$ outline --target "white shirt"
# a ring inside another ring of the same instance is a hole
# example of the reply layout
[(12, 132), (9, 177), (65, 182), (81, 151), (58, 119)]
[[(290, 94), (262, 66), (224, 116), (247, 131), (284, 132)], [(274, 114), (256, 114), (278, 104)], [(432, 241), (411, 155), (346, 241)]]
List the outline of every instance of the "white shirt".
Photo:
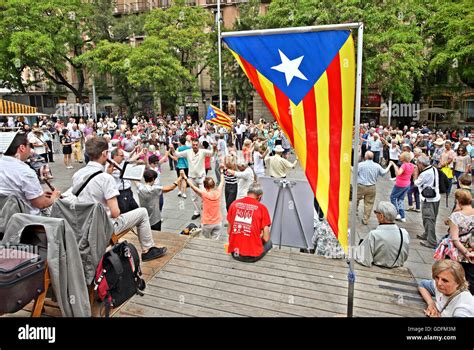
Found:
[(34, 150), (38, 155), (45, 154), (46, 152), (45, 141), (44, 141), (36, 136), (34, 136), (28, 141), (33, 144), (41, 144), (41, 146), (34, 146)]
[[(102, 203), (106, 209), (108, 215), (110, 216), (110, 210), (107, 204), (107, 200), (118, 196), (119, 194), (114, 177), (105, 172), (94, 177), (87, 185), (78, 197), (78, 202), (89, 203)], [(104, 171), (104, 166), (97, 162), (90, 161), (87, 166), (77, 171), (73, 176), (72, 181), (73, 191), (77, 190), (87, 179), (89, 176), (98, 171)]]
[(254, 174), (251, 168), (247, 167), (243, 172), (236, 171), (235, 173), (235, 177), (237, 177), (238, 181), (238, 190), (236, 199), (240, 199), (246, 197), (250, 186), (253, 183), (254, 179)]
[[(442, 317), (474, 317), (474, 298), (469, 291), (464, 291), (455, 296), (446, 307), (441, 314)], [(438, 310), (442, 310), (449, 298), (438, 291), (435, 284), (435, 292), (436, 306)]]
[(263, 176), (265, 173), (264, 160), (259, 152), (254, 152), (253, 156), (254, 168), (255, 173), (259, 176)]
[(175, 152), (176, 157), (181, 158), (185, 158), (188, 160), (189, 172), (189, 178), (200, 178), (205, 176), (205, 156), (213, 156), (213, 151), (209, 150), (199, 149), (197, 153), (194, 152), (192, 148), (181, 152)]
[[(131, 182), (130, 180), (122, 179), (120, 178), (121, 172), (116, 168), (113, 169), (112, 176), (114, 177), (116, 184), (118, 190), (120, 191), (128, 189), (132, 188), (131, 187)], [(119, 164), (119, 167), (123, 169), (123, 168), (125, 165), (125, 161), (121, 161), (123, 162)]]
[(5, 195), (13, 195), (22, 200), (29, 210), (29, 214), (36, 215), (40, 215), (40, 209), (33, 207), (30, 201), (43, 195), (43, 191), (37, 175), (29, 166), (20, 160), (13, 157), (3, 155), (5, 156), (0, 157), (0, 194)]
[[(413, 182), (419, 189), (421, 199), (427, 202), (436, 202), (440, 201), (441, 197), (439, 191), (439, 179), (438, 172), (434, 167), (430, 166), (420, 173), (419, 177)], [(436, 194), (435, 198), (423, 198), (422, 191), (427, 187), (434, 187)], [(433, 185), (436, 180), (436, 186)]]

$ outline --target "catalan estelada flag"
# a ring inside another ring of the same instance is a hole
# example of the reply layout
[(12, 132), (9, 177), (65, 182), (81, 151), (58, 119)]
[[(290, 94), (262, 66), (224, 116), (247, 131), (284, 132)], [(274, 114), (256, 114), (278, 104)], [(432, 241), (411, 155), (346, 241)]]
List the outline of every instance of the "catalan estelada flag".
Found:
[(353, 39), (349, 29), (300, 33), (239, 36), (228, 36), (223, 39), (240, 65), (294, 147), (315, 196), (338, 240), (347, 252), (348, 238), (348, 220), (351, 162), (355, 83), (355, 56)]
[(232, 128), (232, 121), (231, 117), (215, 106), (214, 107), (211, 103), (208, 108), (207, 116), (206, 117), (206, 121), (228, 128)]

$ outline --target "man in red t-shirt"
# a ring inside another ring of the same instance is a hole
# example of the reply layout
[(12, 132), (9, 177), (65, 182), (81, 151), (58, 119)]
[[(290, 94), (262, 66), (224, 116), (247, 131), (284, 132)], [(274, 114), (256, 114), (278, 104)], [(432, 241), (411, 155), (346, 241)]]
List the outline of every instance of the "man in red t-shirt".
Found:
[(272, 243), (270, 239), (270, 229), (271, 221), (268, 210), (260, 201), (263, 193), (260, 183), (255, 182), (250, 185), (247, 195), (247, 197), (234, 201), (230, 207), (227, 216), (228, 224), (229, 245), (228, 250), (232, 255), (234, 259), (244, 262), (255, 262), (261, 259), (272, 247)]

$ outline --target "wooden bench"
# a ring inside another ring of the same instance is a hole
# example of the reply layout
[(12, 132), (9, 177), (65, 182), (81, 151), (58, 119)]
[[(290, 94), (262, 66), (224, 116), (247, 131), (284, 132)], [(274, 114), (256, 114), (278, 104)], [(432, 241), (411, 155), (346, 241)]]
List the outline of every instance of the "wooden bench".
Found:
[(112, 233), (112, 235), (110, 239), (110, 245), (112, 245), (112, 246), (118, 243), (119, 239), (125, 235), (130, 232), (134, 233), (136, 232), (132, 229), (128, 229), (118, 233)]

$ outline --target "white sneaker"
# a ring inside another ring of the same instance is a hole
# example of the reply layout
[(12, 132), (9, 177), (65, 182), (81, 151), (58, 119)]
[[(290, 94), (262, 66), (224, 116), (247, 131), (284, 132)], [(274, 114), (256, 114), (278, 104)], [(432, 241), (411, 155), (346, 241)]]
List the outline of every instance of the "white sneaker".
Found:
[(187, 196), (184, 192), (181, 196), (183, 198), (187, 198)]
[(401, 218), (400, 221), (404, 223), (406, 223), (406, 218)]
[(400, 220), (401, 219), (401, 215), (399, 213), (396, 217), (396, 220)]
[(180, 190), (178, 193), (178, 197), (181, 197), (182, 194)]

